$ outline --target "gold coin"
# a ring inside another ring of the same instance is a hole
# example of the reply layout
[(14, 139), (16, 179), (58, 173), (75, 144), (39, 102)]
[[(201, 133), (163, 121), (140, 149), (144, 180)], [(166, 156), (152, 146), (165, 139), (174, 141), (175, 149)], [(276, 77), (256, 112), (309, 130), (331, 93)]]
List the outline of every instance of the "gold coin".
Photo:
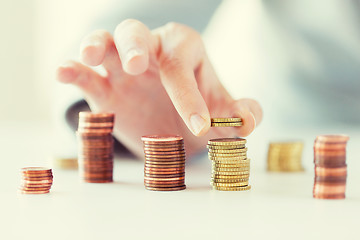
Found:
[(235, 180), (239, 181), (239, 179), (249, 179), (249, 175), (221, 175), (213, 174), (211, 175), (212, 179), (222, 179)]
[(214, 153), (210, 152), (209, 151), (208, 156), (215, 157), (240, 157), (246, 156), (246, 153), (228, 153), (230, 154), (222, 153)]
[(234, 168), (222, 168), (214, 167), (211, 169), (215, 172), (238, 172), (249, 171), (250, 169), (250, 167)]
[(222, 122), (220, 123), (225, 122), (240, 122), (243, 120), (240, 118), (211, 118), (211, 122)]
[(242, 126), (242, 122), (228, 122), (224, 123), (216, 122), (211, 122), (211, 127), (238, 127)]
[(216, 139), (210, 139), (208, 142), (209, 145), (241, 145), (246, 144), (246, 139), (240, 138), (220, 138)]
[(238, 171), (234, 172), (228, 171), (229, 172), (221, 171), (214, 171), (213, 169), (212, 174), (221, 175), (236, 176), (249, 175), (250, 173), (250, 171), (249, 170), (241, 171), (242, 172)]
[(77, 169), (78, 167), (78, 159), (76, 158), (54, 158), (54, 163), (55, 167), (63, 169)]
[(240, 149), (209, 149), (209, 153), (221, 153), (219, 154), (223, 153), (227, 154), (238, 153), (245, 153), (247, 150), (247, 148), (241, 148), (243, 149), (238, 148)]
[(245, 178), (231, 179), (215, 178), (211, 178), (211, 181), (214, 183), (236, 183), (245, 181), (249, 181), (249, 178)]
[(226, 164), (214, 162), (212, 163), (212, 167), (219, 168), (239, 168), (250, 167), (250, 163), (238, 164)]
[(244, 191), (249, 190), (251, 189), (251, 185), (247, 185), (249, 186), (235, 187), (227, 187), (213, 186), (213, 189), (221, 191)]
[(219, 183), (213, 182), (209, 183), (213, 186), (222, 187), (233, 187), (246, 186), (250, 183), (247, 181), (242, 181), (244, 182), (240, 182), (224, 183)]
[(214, 145), (207, 145), (208, 150), (209, 149), (213, 149), (215, 150), (220, 149), (224, 150), (225, 149), (241, 149), (245, 148), (245, 144), (241, 144), (239, 145), (218, 145), (220, 146)]
[(248, 159), (236, 160), (224, 160), (220, 159), (222, 160), (213, 160), (212, 159), (213, 163), (218, 164), (250, 164), (250, 161)]

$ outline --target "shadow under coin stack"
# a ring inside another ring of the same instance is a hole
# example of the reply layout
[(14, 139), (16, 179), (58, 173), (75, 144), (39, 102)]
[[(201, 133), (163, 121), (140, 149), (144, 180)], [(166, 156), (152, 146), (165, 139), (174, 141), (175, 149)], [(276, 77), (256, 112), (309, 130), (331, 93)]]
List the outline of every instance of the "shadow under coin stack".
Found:
[(247, 158), (247, 149), (245, 146), (247, 140), (240, 138), (222, 138), (218, 139), (213, 139), (209, 140), (207, 146), (209, 150), (209, 158), (212, 162), (212, 177), (211, 184), (215, 190), (226, 191), (241, 191), (248, 190), (252, 187), (249, 185), (250, 165), (250, 159)]
[(174, 191), (186, 189), (185, 180), (185, 159), (186, 161), (184, 146), (184, 142), (182, 137), (175, 135), (150, 135), (141, 137), (144, 145), (145, 160), (144, 171), (144, 184), (146, 189), (156, 191)]
[(21, 193), (28, 194), (40, 194), (49, 193), (50, 190), (53, 182), (53, 179), (52, 170), (48, 168), (38, 167), (27, 167), (25, 168), (21, 168), (22, 181), (19, 189)]
[(268, 171), (272, 171), (293, 172), (302, 171), (304, 170), (302, 166), (301, 159), (302, 161), (303, 143), (301, 142), (273, 142), (269, 144), (268, 157), (267, 161), (268, 165)]
[(325, 199), (345, 199), (346, 181), (347, 175), (346, 152), (346, 147), (349, 137), (345, 135), (322, 135), (315, 138), (314, 149), (315, 177), (314, 181), (313, 196), (314, 198)]
[(102, 183), (113, 182), (113, 140), (112, 133), (114, 122), (114, 113), (102, 113), (80, 112), (79, 115), (79, 124), (77, 133), (78, 143), (78, 162), (80, 175), (83, 181), (91, 183)]

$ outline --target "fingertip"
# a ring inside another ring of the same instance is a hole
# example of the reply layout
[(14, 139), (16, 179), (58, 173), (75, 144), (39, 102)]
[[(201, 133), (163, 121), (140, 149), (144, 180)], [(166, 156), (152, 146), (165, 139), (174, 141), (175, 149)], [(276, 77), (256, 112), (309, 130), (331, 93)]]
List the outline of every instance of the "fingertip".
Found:
[(132, 75), (139, 75), (145, 72), (148, 68), (149, 62), (149, 58), (147, 54), (145, 54), (145, 52), (140, 49), (132, 49), (134, 50), (130, 50), (126, 55), (126, 58), (124, 62), (124, 71), (129, 74)]
[(196, 136), (202, 136), (206, 134), (209, 131), (210, 127), (210, 117), (208, 116), (205, 117), (200, 115), (201, 114), (193, 114), (190, 116), (189, 123), (189, 128), (192, 133)]
[(92, 43), (94, 44), (83, 46), (80, 51), (81, 61), (87, 65), (92, 66), (96, 66), (100, 65), (103, 61), (105, 56), (105, 50), (106, 50), (104, 45), (96, 43)]
[(66, 63), (58, 67), (56, 71), (56, 78), (59, 82), (66, 83), (70, 83), (74, 81), (78, 76), (78, 71), (76, 71), (74, 64), (71, 62), (66, 62)]

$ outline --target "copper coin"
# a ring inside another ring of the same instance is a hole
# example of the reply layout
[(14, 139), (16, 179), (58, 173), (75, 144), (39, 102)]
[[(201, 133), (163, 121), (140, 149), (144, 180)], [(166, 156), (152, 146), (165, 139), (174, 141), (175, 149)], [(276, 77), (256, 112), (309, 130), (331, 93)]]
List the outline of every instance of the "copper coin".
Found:
[(176, 155), (185, 155), (185, 151), (184, 150), (168, 151), (150, 151), (144, 150), (145, 155), (167, 155), (171, 156)]
[(162, 171), (158, 171), (146, 170), (148, 171), (144, 171), (144, 173), (150, 175), (152, 174), (157, 175), (161, 175), (176, 174), (185, 174), (185, 171), (184, 170), (180, 171), (164, 171), (166, 172)]
[(162, 146), (156, 145), (151, 146), (147, 145), (144, 146), (144, 151), (182, 151), (184, 150), (184, 146), (183, 144), (181, 145), (167, 145), (169, 146), (163, 145)]
[(169, 174), (160, 174), (148, 173), (144, 173), (144, 176), (148, 177), (159, 178), (168, 178), (181, 177), (185, 176), (185, 172), (181, 172), (183, 173)]
[(184, 185), (184, 183), (180, 183), (182, 184), (164, 184), (160, 185), (156, 184), (144, 184), (144, 186), (149, 187), (155, 188), (158, 187), (179, 187)]
[(147, 190), (158, 191), (175, 191), (182, 190), (186, 189), (186, 187), (184, 184), (183, 186), (177, 187), (166, 187), (164, 188), (160, 187), (162, 188), (158, 187), (146, 187)]
[(160, 167), (167, 165), (182, 164), (184, 165), (184, 161), (177, 161), (179, 162), (172, 161), (168, 162), (162, 161), (157, 162), (153, 161), (146, 161), (145, 163), (149, 164), (153, 164), (160, 165)]
[(20, 190), (19, 192), (23, 194), (45, 194), (50, 192), (50, 190), (38, 191), (34, 191)]
[(316, 137), (315, 141), (320, 142), (347, 142), (349, 140), (349, 136), (345, 135), (341, 135), (343, 134), (339, 135), (321, 135)]
[(181, 136), (177, 135), (166, 134), (162, 134), (160, 135), (150, 135), (142, 136), (141, 139), (142, 141), (147, 142), (157, 142), (155, 143), (162, 142), (170, 142), (183, 141), (183, 138)]
[(339, 184), (345, 184), (347, 179), (347, 176), (341, 176), (343, 177), (336, 176), (338, 177), (315, 177), (314, 182), (315, 180), (315, 184), (318, 183), (323, 183), (327, 184), (325, 183), (332, 184), (330, 183)]
[(316, 166), (315, 168), (315, 172), (316, 176), (342, 176), (347, 175), (347, 167), (335, 168), (328, 168), (320, 167)]
[(337, 162), (346, 162), (346, 155), (342, 156), (329, 156), (317, 155), (315, 152), (314, 156), (314, 160), (317, 161), (327, 161), (332, 162), (330, 161)]
[(171, 181), (182, 180), (186, 177), (184, 176), (180, 177), (166, 178), (156, 178), (144, 176), (145, 181), (146, 180), (153, 181)]
[(145, 160), (150, 161), (166, 161), (164, 162), (169, 161), (184, 161), (185, 163), (186, 158), (185, 156), (181, 157), (164, 158), (160, 157), (151, 157), (145, 156)]
[(345, 197), (345, 193), (337, 194), (315, 194), (314, 192), (313, 196), (314, 198), (321, 199), (344, 199)]
[(314, 193), (327, 194), (338, 194), (345, 193), (346, 189), (346, 184), (337, 184), (337, 185), (321, 183), (317, 183), (315, 184), (314, 185)]
[(167, 168), (172, 169), (170, 168), (184, 167), (185, 169), (185, 164), (177, 164), (161, 165), (147, 164), (144, 166), (148, 168), (152, 168), (154, 169), (159, 168), (164, 169), (162, 168)]
[(52, 171), (53, 170), (49, 168), (39, 167), (25, 167), (20, 169), (22, 173), (27, 174), (37, 174), (42, 173), (40, 174), (47, 173), (51, 173)]
[(166, 184), (164, 185), (169, 184), (176, 184), (183, 185), (185, 181), (183, 180), (185, 179), (180, 180), (162, 181), (152, 180), (148, 180), (144, 179), (144, 184), (154, 184), (161, 185)]
[(324, 151), (331, 150), (336, 150), (345, 151), (346, 149), (346, 143), (329, 143), (315, 142), (314, 145), (314, 149), (317, 150), (326, 150)]

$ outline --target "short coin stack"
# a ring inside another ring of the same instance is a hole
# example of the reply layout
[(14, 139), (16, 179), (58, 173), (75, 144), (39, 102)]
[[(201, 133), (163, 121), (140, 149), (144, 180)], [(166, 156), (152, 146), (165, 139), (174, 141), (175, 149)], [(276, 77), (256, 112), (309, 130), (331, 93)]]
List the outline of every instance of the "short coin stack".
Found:
[(172, 135), (150, 135), (141, 137), (144, 145), (145, 160), (144, 171), (144, 184), (146, 189), (156, 191), (174, 191), (186, 189), (185, 180), (185, 158), (184, 142), (182, 136)]
[(53, 182), (53, 179), (52, 170), (48, 168), (38, 167), (27, 167), (25, 168), (21, 168), (22, 181), (21, 182), (20, 191), (21, 193), (30, 194), (38, 194), (49, 193), (50, 190)]
[(211, 184), (215, 190), (226, 191), (239, 191), (248, 190), (252, 187), (249, 185), (250, 165), (250, 159), (247, 158), (247, 149), (245, 146), (247, 140), (240, 138), (222, 138), (218, 139), (213, 139), (209, 140), (207, 146), (209, 150), (209, 158), (212, 162), (212, 177)]
[(301, 159), (302, 161), (303, 143), (300, 141), (295, 141), (293, 142), (273, 142), (269, 144), (267, 163), (268, 163), (268, 171), (278, 171), (291, 172), (302, 171), (304, 170), (302, 166)]
[(104, 183), (113, 181), (113, 142), (112, 131), (114, 123), (114, 113), (102, 113), (80, 112), (79, 115), (79, 125), (77, 133), (78, 141), (79, 145), (78, 156), (79, 173), (83, 181), (91, 183)]
[(315, 138), (314, 149), (315, 177), (314, 181), (313, 196), (314, 198), (327, 199), (345, 199), (346, 181), (347, 175), (346, 152), (346, 147), (349, 137), (345, 135), (322, 135)]
[(54, 164), (56, 168), (63, 169), (77, 169), (78, 167), (78, 159), (76, 158), (55, 158), (54, 160)]
[(211, 118), (211, 127), (237, 127), (242, 126), (242, 119), (240, 118)]

